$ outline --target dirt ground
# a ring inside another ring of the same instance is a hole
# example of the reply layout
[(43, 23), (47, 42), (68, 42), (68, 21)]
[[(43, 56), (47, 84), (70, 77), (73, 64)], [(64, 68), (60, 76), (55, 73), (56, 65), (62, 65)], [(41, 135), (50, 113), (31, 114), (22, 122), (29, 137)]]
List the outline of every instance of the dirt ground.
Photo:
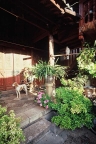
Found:
[(67, 136), (67, 140), (63, 143), (66, 144), (96, 144), (96, 134), (95, 134), (90, 130), (89, 130), (86, 128), (80, 128), (82, 129), (78, 129), (73, 131), (69, 131)]

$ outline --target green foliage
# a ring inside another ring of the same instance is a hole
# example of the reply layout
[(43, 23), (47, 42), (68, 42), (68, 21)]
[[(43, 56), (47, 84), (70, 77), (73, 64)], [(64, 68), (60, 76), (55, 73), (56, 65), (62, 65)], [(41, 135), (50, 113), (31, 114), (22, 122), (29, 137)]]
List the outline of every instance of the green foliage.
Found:
[(21, 141), (24, 141), (25, 138), (24, 138), (22, 129), (21, 129), (19, 125), (20, 121), (20, 120), (19, 118), (15, 118), (15, 115), (13, 111), (10, 111), (8, 115), (6, 112), (7, 111), (5, 107), (4, 108), (0, 106), (0, 144), (20, 144)]
[(88, 80), (88, 76), (87, 75), (83, 75), (79, 74), (77, 76), (71, 79), (66, 79), (62, 78), (61, 81), (62, 85), (66, 86), (64, 87), (69, 87), (71, 89), (76, 90), (81, 93), (85, 92), (84, 91), (84, 85), (87, 81)]
[(50, 62), (43, 61), (41, 60), (40, 59), (34, 68), (34, 70), (35, 76), (41, 80), (43, 78), (45, 78), (46, 80), (47, 76), (55, 76), (56, 78), (60, 78), (64, 76), (66, 73), (65, 71), (67, 67), (54, 64), (56, 65), (52, 66), (48, 63)]
[(92, 111), (92, 104), (90, 100), (82, 95), (82, 94), (75, 90), (71, 89), (67, 87), (60, 87), (56, 89), (56, 102), (51, 102), (49, 105), (52, 109), (57, 111), (57, 116), (53, 116), (52, 121), (54, 123), (58, 126), (60, 126), (60, 128), (68, 129), (72, 129), (73, 130), (77, 128), (79, 128), (83, 126), (85, 126), (89, 128), (91, 128), (93, 126), (93, 122), (94, 114), (93, 116), (91, 109)]
[(81, 52), (79, 56), (77, 57), (78, 67), (79, 69), (85, 72), (86, 72), (93, 77), (96, 77), (96, 66), (95, 55), (96, 51), (95, 47), (90, 47), (88, 43), (87, 46), (86, 44), (87, 48), (84, 48)]

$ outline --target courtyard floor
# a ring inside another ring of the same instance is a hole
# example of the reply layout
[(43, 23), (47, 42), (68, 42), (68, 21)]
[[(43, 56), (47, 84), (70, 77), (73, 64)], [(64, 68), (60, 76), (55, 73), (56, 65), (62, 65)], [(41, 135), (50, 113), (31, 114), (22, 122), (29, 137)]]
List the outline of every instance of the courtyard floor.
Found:
[[(40, 107), (36, 104), (34, 100), (36, 96), (36, 93), (31, 94), (30, 92), (27, 97), (23, 92), (21, 95), (21, 99), (18, 99), (17, 100), (15, 91), (11, 91), (13, 92), (4, 92), (0, 97), (0, 105), (1, 105), (7, 108), (8, 111), (13, 110), (14, 110), (15, 113), (17, 117), (19, 117), (18, 116), (22, 118), (21, 123), (21, 127), (24, 128), (30, 124), (30, 123), (34, 123), (38, 118), (43, 116), (47, 114), (49, 110), (46, 111), (44, 108)], [(77, 129), (73, 131), (69, 130), (64, 130), (59, 133), (58, 129), (57, 132), (55, 127), (55, 133), (54, 130), (48, 133), (37, 142), (37, 144), (56, 144), (96, 144), (96, 136), (92, 131), (85, 128)]]

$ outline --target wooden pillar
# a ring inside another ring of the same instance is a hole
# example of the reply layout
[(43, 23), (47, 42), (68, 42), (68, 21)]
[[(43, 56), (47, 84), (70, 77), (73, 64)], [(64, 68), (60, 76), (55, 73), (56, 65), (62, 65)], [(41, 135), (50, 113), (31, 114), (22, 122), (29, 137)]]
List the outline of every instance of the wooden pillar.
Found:
[[(49, 61), (51, 66), (54, 66), (54, 45), (53, 36), (51, 35), (49, 35)], [(51, 83), (47, 83), (45, 84), (46, 88), (46, 93), (50, 96), (55, 96), (55, 77), (53, 77), (53, 82)]]
[(49, 59), (50, 65), (54, 65), (54, 56), (53, 58), (54, 54), (54, 43), (53, 36), (51, 35), (49, 35)]

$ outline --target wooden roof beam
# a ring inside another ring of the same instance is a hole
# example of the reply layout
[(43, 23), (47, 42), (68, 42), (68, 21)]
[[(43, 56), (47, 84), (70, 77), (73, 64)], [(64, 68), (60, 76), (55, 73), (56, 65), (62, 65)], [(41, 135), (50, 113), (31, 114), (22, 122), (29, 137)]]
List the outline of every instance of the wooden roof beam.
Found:
[(55, 2), (55, 0), (50, 0), (61, 12), (63, 15), (65, 13), (64, 9), (61, 8), (60, 5)]
[[(77, 36), (76, 34), (74, 35), (73, 35), (69, 37), (67, 37), (67, 38), (62, 40), (61, 42), (60, 40), (60, 43), (64, 43), (71, 40), (78, 37)], [(78, 36), (79, 36), (79, 35), (78, 34)]]
[(76, 16), (76, 12), (71, 10), (67, 8), (64, 8), (64, 10), (65, 12), (74, 16)]
[(34, 38), (33, 40), (32, 38), (32, 42), (35, 43), (39, 41), (40, 40), (41, 40), (47, 36), (48, 36), (48, 34), (50, 33), (46, 32), (41, 33), (43, 32), (39, 33), (39, 35), (37, 32), (37, 34)]
[(34, 17), (31, 21), (31, 19), (28, 19), (28, 15), (26, 18), (25, 16), (23, 17), (19, 15), (15, 14), (15, 12), (11, 12), (1, 7), (0, 8), (1, 10), (5, 11), (5, 12), (10, 14), (11, 15), (12, 15), (18, 19), (20, 19), (26, 22), (27, 23), (28, 23), (37, 27), (40, 29), (47, 31), (48, 31), (47, 28), (47, 26), (42, 23), (42, 25), (39, 21), (38, 23), (37, 21)]
[(59, 4), (56, 3), (55, 0), (50, 0), (61, 12), (62, 14), (66, 13), (70, 14), (74, 16), (76, 16), (76, 12), (67, 8), (62, 9)]
[(73, 39), (69, 41), (68, 40), (68, 45), (73, 45), (71, 44), (75, 43), (79, 41), (78, 37), (74, 39)]
[[(18, 0), (16, 1), (10, 0), (11, 2), (18, 6), (18, 7), (23, 9), (23, 10), (28, 12), (32, 15), (33, 15), (38, 18), (41, 19), (41, 20), (46, 22), (47, 24), (49, 22), (55, 25), (57, 24), (53, 22), (55, 21), (52, 21), (52, 19), (48, 19), (50, 18), (44, 16), (40, 13), (37, 11), (32, 7), (22, 1)], [(19, 6), (18, 4), (19, 2)], [(34, 15), (34, 13), (35, 13), (35, 14)]]
[[(59, 34), (58, 35), (59, 40), (61, 41), (67, 38), (69, 38), (75, 35), (77, 35), (75, 36), (79, 35), (79, 32), (76, 30), (72, 30), (74, 31), (70, 30), (66, 30), (65, 33)], [(69, 32), (71, 31), (71, 33)]]

